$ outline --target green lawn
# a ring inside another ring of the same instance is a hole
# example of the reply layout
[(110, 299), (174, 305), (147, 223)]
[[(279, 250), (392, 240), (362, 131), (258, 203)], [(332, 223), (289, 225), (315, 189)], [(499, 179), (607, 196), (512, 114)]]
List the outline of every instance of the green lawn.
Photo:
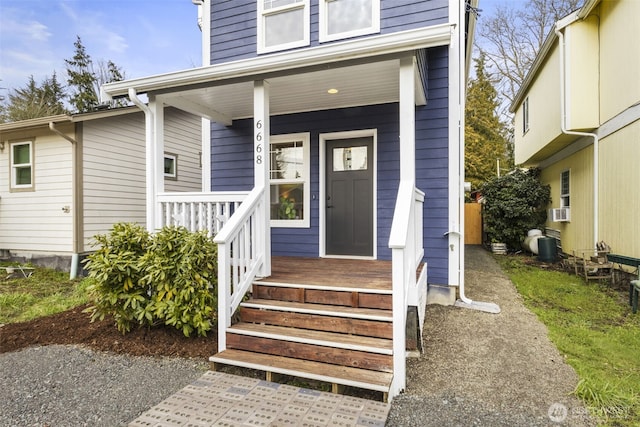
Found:
[(629, 306), (627, 293), (610, 289), (606, 284), (591, 283), (587, 284), (580, 278), (563, 272), (549, 271), (525, 264), (521, 256), (495, 256), (522, 296), (526, 305), (548, 327), (550, 339), (565, 356), (567, 361), (579, 375), (580, 381), (574, 393), (583, 400), (592, 413), (600, 418), (602, 426), (640, 426), (640, 313), (633, 315)]
[[(44, 316), (64, 311), (87, 302), (86, 292), (87, 280), (69, 280), (69, 274), (48, 269), (36, 267), (31, 277), (25, 278), (6, 279), (5, 269), (0, 270), (0, 324), (25, 321)], [(3, 266), (9, 266), (6, 262)]]

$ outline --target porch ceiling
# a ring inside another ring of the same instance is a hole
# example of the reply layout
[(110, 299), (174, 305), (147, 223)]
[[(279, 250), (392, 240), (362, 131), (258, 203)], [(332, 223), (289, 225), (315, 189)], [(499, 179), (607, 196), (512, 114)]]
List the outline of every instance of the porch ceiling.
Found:
[[(328, 65), (322, 69), (299, 73), (267, 77), (266, 81), (270, 83), (270, 107), (272, 115), (276, 115), (297, 112), (311, 111), (394, 102), (399, 100), (399, 59), (390, 59), (378, 62), (345, 66)], [(217, 82), (191, 89), (166, 92), (159, 95), (164, 103), (216, 121), (223, 121), (251, 117), (254, 111), (253, 98), (253, 80), (221, 84)], [(339, 93), (329, 94), (328, 89), (337, 89)], [(418, 94), (415, 99), (419, 104), (422, 94)]]

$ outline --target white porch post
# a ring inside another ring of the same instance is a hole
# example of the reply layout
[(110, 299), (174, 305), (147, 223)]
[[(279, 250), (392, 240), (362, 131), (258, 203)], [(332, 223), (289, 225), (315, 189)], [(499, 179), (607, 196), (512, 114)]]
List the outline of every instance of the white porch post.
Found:
[[(406, 388), (406, 326), (407, 304), (407, 290), (405, 286), (406, 269), (409, 261), (410, 271), (415, 271), (415, 249), (409, 245), (403, 249), (392, 249), (392, 270), (393, 292), (392, 304), (393, 308), (393, 360), (394, 378), (391, 393), (393, 397)], [(415, 68), (413, 55), (400, 59), (399, 84), (400, 172), (400, 182), (399, 192), (404, 187), (403, 183), (411, 183), (412, 193), (415, 186)], [(400, 239), (406, 243), (406, 235)], [(409, 230), (413, 229), (411, 224), (408, 224)], [(413, 216), (407, 215), (407, 220)], [(403, 229), (405, 234), (407, 229)]]
[(259, 221), (262, 221), (264, 233), (258, 237), (259, 241), (258, 243), (259, 247), (264, 254), (264, 263), (258, 275), (263, 277), (267, 277), (271, 275), (271, 246), (270, 223), (270, 197), (269, 174), (270, 132), (269, 82), (262, 80), (254, 82), (254, 186), (257, 188), (263, 188), (263, 206)]
[(161, 223), (161, 213), (158, 201), (158, 193), (164, 192), (164, 105), (162, 101), (150, 95), (149, 100), (149, 108), (151, 112), (152, 120), (152, 142), (151, 153), (147, 152), (147, 159), (151, 159), (148, 174), (148, 178), (147, 182), (152, 182), (153, 194), (147, 194), (147, 227), (149, 231), (156, 231)]
[(415, 60), (413, 56), (410, 56), (400, 59), (399, 92), (400, 156), (400, 181), (411, 181), (415, 184), (415, 78)]

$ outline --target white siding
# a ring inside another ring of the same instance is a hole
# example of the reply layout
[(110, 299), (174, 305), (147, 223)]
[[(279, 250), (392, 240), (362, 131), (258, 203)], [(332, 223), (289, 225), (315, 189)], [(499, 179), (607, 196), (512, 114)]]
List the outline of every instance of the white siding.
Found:
[[(72, 214), (62, 209), (67, 206), (73, 210), (72, 195), (72, 143), (46, 130), (41, 129), (2, 134), (2, 141), (23, 140), (30, 140), (34, 142), (34, 191), (18, 192), (10, 192), (9, 183), (9, 144), (5, 143), (5, 149), (0, 152), (0, 249), (8, 249), (14, 252), (25, 253), (70, 254), (72, 250), (72, 229), (73, 225)], [(72, 137), (73, 126), (64, 128)]]
[(167, 192), (184, 191), (201, 191), (201, 163), (200, 159), (201, 153), (201, 118), (176, 109), (167, 109), (165, 116), (165, 151), (178, 155), (177, 164), (178, 173), (176, 181), (170, 180), (165, 180), (165, 189)]
[[(134, 113), (84, 122), (83, 135), (83, 203), (84, 217), (83, 232), (84, 252), (92, 249), (91, 243), (94, 235), (107, 233), (115, 222), (134, 222), (145, 225), (145, 124), (143, 112)], [(201, 187), (200, 151), (201, 118), (174, 109), (165, 109), (165, 151), (178, 155), (178, 177), (176, 181), (166, 180), (165, 187), (166, 191), (200, 191)]]
[(83, 176), (82, 181), (82, 200), (84, 217), (83, 230), (84, 251), (92, 249), (91, 243), (93, 236), (107, 232), (116, 222), (136, 222), (144, 225), (145, 219), (145, 134), (143, 112), (129, 114), (83, 122), (82, 149)]

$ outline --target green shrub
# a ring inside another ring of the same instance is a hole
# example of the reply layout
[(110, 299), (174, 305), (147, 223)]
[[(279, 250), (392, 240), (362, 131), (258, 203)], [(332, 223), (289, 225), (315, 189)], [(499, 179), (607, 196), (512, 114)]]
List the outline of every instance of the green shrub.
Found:
[(128, 332), (140, 309), (147, 304), (148, 296), (148, 288), (141, 280), (144, 274), (139, 262), (140, 258), (145, 254), (150, 243), (150, 236), (144, 227), (129, 223), (119, 223), (114, 225), (109, 235), (98, 235), (94, 236), (95, 244), (100, 246), (96, 251), (87, 257), (86, 267), (93, 282), (88, 288), (89, 293), (94, 305), (86, 310), (91, 313), (92, 322), (98, 319), (103, 320), (106, 315), (112, 315), (120, 332)]
[(482, 187), (482, 192), (485, 201), (483, 215), (485, 230), (492, 242), (499, 242), (506, 243), (509, 249), (516, 250), (520, 248), (529, 229), (543, 229), (547, 216), (547, 207), (551, 201), (549, 185), (543, 185), (539, 180), (539, 169), (522, 170), (517, 168), (514, 172), (491, 180)]
[(140, 260), (140, 264), (145, 270), (143, 281), (149, 288), (152, 296), (151, 301), (144, 310), (138, 314), (139, 320), (157, 319), (168, 325), (174, 326), (188, 336), (195, 330), (200, 335), (204, 335), (212, 327), (215, 314), (214, 309), (217, 305), (217, 270), (216, 266), (217, 248), (205, 232), (192, 233), (183, 227), (162, 228), (154, 237), (148, 251)]
[(217, 270), (217, 253), (215, 244), (208, 238), (205, 232), (192, 233), (183, 227), (166, 227), (151, 237), (143, 227), (131, 224), (116, 224), (109, 235), (97, 235), (95, 241), (102, 246), (88, 258), (87, 267), (94, 282), (89, 289), (95, 304), (87, 310), (92, 313), (92, 320), (103, 319), (107, 315), (112, 315), (119, 330), (124, 333), (129, 331), (135, 322), (144, 327), (162, 324), (174, 326), (188, 336), (194, 331), (199, 335), (205, 335), (215, 322)]

